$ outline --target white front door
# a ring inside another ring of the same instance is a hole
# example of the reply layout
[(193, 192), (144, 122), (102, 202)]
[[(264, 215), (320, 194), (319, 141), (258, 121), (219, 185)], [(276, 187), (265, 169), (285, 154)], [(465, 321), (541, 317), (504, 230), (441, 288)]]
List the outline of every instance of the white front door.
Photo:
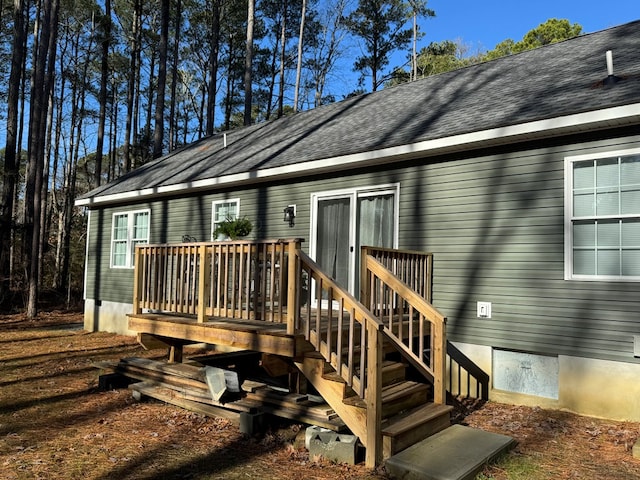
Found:
[(360, 247), (364, 245), (394, 248), (397, 244), (397, 209), (399, 185), (395, 184), (386, 186), (325, 192), (312, 195), (312, 234), (311, 255), (327, 274), (352, 293), (357, 293), (359, 286), (359, 265)]

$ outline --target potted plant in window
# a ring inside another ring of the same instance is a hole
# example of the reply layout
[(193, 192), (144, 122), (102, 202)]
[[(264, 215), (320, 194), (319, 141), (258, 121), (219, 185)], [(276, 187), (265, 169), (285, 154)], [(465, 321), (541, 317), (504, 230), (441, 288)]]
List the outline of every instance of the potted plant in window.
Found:
[(237, 218), (228, 218), (218, 224), (214, 231), (214, 238), (221, 240), (235, 240), (241, 237), (244, 237), (250, 234), (253, 228), (252, 222), (245, 217), (239, 217)]

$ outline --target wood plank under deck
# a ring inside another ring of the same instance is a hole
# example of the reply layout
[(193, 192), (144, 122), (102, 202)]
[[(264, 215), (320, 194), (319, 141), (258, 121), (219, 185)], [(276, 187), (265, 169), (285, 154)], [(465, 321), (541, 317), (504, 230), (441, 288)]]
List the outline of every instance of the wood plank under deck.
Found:
[(129, 314), (129, 329), (144, 334), (191, 343), (206, 343), (271, 354), (292, 358), (299, 358), (306, 352), (313, 350), (312, 346), (307, 342), (302, 334), (287, 334), (286, 325), (277, 323), (221, 318), (212, 318), (204, 322), (197, 322), (195, 318), (174, 315), (145, 313), (143, 314)]

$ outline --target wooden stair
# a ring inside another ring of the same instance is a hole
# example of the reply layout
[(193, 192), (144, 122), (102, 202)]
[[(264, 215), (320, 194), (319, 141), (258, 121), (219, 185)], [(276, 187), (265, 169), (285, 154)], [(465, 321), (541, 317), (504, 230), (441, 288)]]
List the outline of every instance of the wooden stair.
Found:
[[(453, 407), (446, 405), (439, 405), (428, 401), (431, 385), (406, 379), (406, 364), (384, 359), (381, 365), (382, 377), (382, 421), (379, 427), (382, 435), (383, 460), (398, 452), (450, 426), (450, 413)], [(323, 398), (336, 412), (355, 435), (362, 439), (366, 437), (366, 401), (360, 397), (322, 356), (316, 352), (309, 352), (296, 365)]]

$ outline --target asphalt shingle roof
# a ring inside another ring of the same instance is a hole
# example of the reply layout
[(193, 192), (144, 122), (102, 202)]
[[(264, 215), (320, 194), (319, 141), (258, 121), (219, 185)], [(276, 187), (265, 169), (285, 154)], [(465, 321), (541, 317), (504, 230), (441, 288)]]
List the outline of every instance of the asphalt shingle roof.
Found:
[[(518, 54), (364, 95), (271, 121), (227, 132), (227, 149), (223, 144), (223, 133), (203, 139), (149, 163), (83, 196), (84, 199), (180, 184), (269, 168), (292, 166), (302, 163), (513, 125), (640, 102), (640, 20)], [(611, 88), (603, 87), (602, 82), (607, 75), (605, 56), (606, 50), (613, 50), (614, 74), (624, 79)]]

